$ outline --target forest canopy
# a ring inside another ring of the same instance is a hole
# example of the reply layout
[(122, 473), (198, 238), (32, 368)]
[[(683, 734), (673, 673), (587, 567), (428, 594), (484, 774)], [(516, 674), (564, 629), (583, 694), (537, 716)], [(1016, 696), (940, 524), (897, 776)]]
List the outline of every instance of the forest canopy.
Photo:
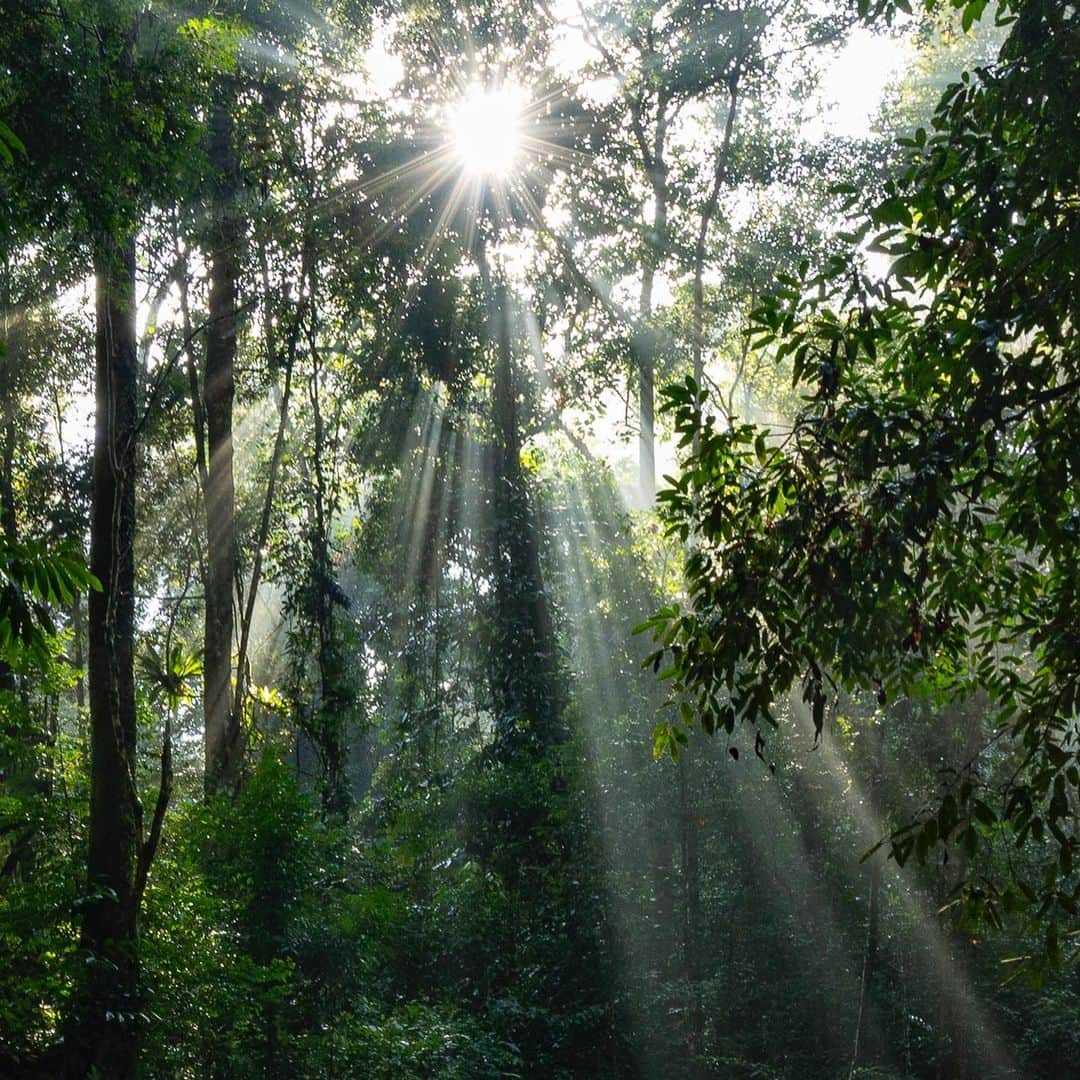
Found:
[(1004, 1078), (1066, 1075), (1079, 1049), (1077, 806), (1080, 798), (1080, 17), (1061, 0), (577, 0), (477, 2), (11, 0), (0, 27), (0, 1077), (263, 1077)]

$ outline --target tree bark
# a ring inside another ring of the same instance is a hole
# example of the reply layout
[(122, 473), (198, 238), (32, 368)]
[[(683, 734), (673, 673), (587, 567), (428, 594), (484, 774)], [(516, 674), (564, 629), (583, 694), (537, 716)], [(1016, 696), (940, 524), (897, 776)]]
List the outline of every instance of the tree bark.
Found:
[[(14, 491), (14, 448), (16, 431), (14, 374), (19, 363), (22, 313), (13, 304), (11, 285), (11, 269), (5, 259), (3, 282), (3, 353), (0, 357), (0, 395), (3, 399), (4, 426), (0, 470), (0, 529), (7, 540), (14, 544), (18, 541)], [(0, 661), (0, 690), (14, 691), (17, 687), (15, 677), (6, 661)]]
[(315, 705), (315, 731), (320, 758), (323, 814), (327, 820), (346, 821), (351, 803), (347, 774), (348, 749), (346, 725), (349, 694), (344, 684), (343, 665), (335, 630), (336, 585), (329, 538), (330, 518), (334, 503), (323, 467), (326, 432), (320, 397), (320, 373), (317, 350), (312, 339), (311, 350), (313, 365), (308, 386), (313, 422), (314, 444), (312, 448), (312, 516), (310, 535), (314, 597), (314, 618), (318, 644), (315, 658), (319, 674), (318, 699)]
[(638, 311), (639, 328), (635, 338), (635, 349), (638, 372), (639, 442), (639, 487), (642, 504), (646, 509), (652, 506), (655, 496), (655, 336), (651, 328), (655, 275), (665, 243), (668, 212), (667, 168), (664, 159), (666, 123), (662, 113), (655, 135), (652, 161), (649, 166), (654, 208), (651, 232), (647, 239)]
[[(3, 352), (0, 356), (0, 395), (3, 419), (3, 430), (0, 442), (0, 533), (12, 546), (19, 541), (15, 500), (14, 460), (17, 429), (17, 388), (15, 374), (20, 360), (23, 312), (16, 310), (12, 302), (10, 268), (5, 262), (3, 284)], [(6, 777), (8, 793), (31, 800), (39, 792), (36, 779), (39, 737), (16, 710), (9, 715), (5, 733), (14, 743), (22, 743), (22, 752), (12, 756)], [(0, 871), (0, 879), (28, 873), (33, 858), (33, 843), (38, 827), (32, 820), (16, 837)], [(0, 691), (25, 696), (25, 678), (17, 678), (7, 661), (0, 659)]]
[(495, 663), (494, 688), (503, 722), (502, 749), (511, 757), (521, 750), (534, 753), (563, 740), (552, 613), (544, 585), (536, 517), (520, 465), (521, 437), (518, 421), (518, 384), (513, 355), (509, 290), (501, 279), (493, 291), (483, 255), (481, 264), (497, 348), (493, 390), (495, 444), (493, 505), (495, 510), (496, 616), (499, 627), (500, 651)]
[(71, 612), (71, 623), (73, 639), (73, 663), (77, 673), (75, 685), (75, 698), (77, 714), (77, 723), (80, 739), (84, 736), (83, 714), (85, 707), (86, 690), (84, 672), (85, 657), (84, 648), (83, 595), (76, 595), (72, 603)]
[(5, 537), (14, 544), (18, 538), (17, 517), (14, 488), (15, 453), (17, 433), (17, 387), (14, 375), (19, 363), (19, 339), (20, 335), (19, 318), (17, 312), (5, 336), (5, 354), (0, 360), (3, 366), (3, 377), (1, 391), (3, 398), (3, 419), (2, 466), (0, 470), (0, 526)]
[(91, 773), (88, 878), (80, 945), (87, 957), (87, 985), (69, 1060), (68, 1075), (82, 1077), (92, 1072), (118, 1080), (134, 1076), (136, 1066), (139, 958), (138, 953), (138, 907), (134, 891), (141, 813), (135, 783), (136, 718), (133, 662), (134, 614), (135, 453), (137, 368), (136, 357), (135, 242), (132, 237), (105, 240), (97, 254), (96, 347), (96, 408), (91, 525), (91, 569), (103, 587), (90, 595), (88, 653), (91, 741)]
[(232, 116), (220, 100), (211, 114), (210, 163), (213, 174), (213, 221), (210, 260), (209, 323), (207, 330), (203, 390), (207, 443), (207, 479), (204, 495), (207, 547), (204, 646), (205, 778), (207, 792), (236, 791), (239, 781), (242, 752), (239, 710), (233, 707), (232, 662), (234, 628), (233, 598), (237, 561), (232, 425), (237, 334), (237, 289), (240, 224), (236, 204), (238, 189)]
[(880, 857), (870, 859), (869, 873), (866, 929), (852, 1060), (848, 1076), (853, 1077), (860, 1065), (873, 1063), (880, 1049), (879, 1028), (875, 1020), (872, 998), (878, 963), (882, 869)]
[(693, 755), (683, 755), (677, 764), (680, 808), (681, 872), (683, 889), (682, 948), (683, 974), (686, 982), (688, 999), (688, 1047), (692, 1077), (700, 1075), (704, 1035), (704, 1018), (701, 996), (699, 957), (701, 944), (698, 940), (701, 885), (700, 873), (699, 820), (693, 804), (693, 794), (690, 789)]
[[(692, 356), (693, 376), (699, 392), (702, 388), (704, 373), (704, 276), (706, 262), (708, 235), (719, 205), (720, 192), (729, 172), (731, 146), (738, 105), (738, 81), (736, 76), (729, 83), (729, 102), (722, 141), (714, 159), (711, 186), (700, 216), (694, 252), (693, 269)], [(697, 438), (695, 434), (695, 450), (697, 445)]]
[[(852, 1077), (862, 1064), (875, 1064), (881, 1055), (881, 1013), (875, 1006), (874, 995), (878, 964), (882, 878), (882, 861), (879, 855), (869, 859), (868, 882), (867, 919), (852, 1058), (848, 1076)], [(869, 776), (865, 795), (874, 823), (881, 821), (881, 792), (884, 776), (884, 729), (880, 723), (875, 723), (867, 733), (870, 744)]]
[[(938, 1052), (937, 1075), (944, 1080), (964, 1080), (977, 1074), (983, 1060), (972, 1040), (971, 1021), (965, 1013), (953, 985), (943, 977), (939, 986), (938, 1023), (940, 1044)], [(977, 695), (962, 707), (955, 729), (961, 732), (960, 744), (953, 750), (960, 770), (965, 771), (976, 761), (982, 742), (982, 719), (986, 712), (985, 700)], [(966, 881), (968, 869), (968, 856), (962, 842), (952, 842), (946, 849), (950, 857), (941, 866), (939, 905), (941, 909), (955, 899)], [(947, 962), (953, 973), (958, 973), (960, 980), (966, 980), (973, 960), (973, 941), (969, 934), (955, 925), (950, 911), (943, 928)]]

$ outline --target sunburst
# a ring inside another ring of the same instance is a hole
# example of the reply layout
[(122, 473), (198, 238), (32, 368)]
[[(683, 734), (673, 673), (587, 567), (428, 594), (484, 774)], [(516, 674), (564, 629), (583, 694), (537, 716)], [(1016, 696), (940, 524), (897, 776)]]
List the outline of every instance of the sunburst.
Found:
[(527, 96), (520, 86), (508, 82), (498, 85), (486, 86), (480, 83), (471, 85), (449, 111), (448, 128), (455, 155), (465, 171), (477, 176), (498, 180), (506, 179), (512, 174), (523, 148), (522, 121), (527, 111)]

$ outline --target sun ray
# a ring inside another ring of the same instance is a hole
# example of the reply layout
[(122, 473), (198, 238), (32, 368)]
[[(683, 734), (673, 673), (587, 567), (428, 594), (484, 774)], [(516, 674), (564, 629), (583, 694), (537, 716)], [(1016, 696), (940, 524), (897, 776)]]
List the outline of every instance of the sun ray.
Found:
[[(927, 972), (949, 998), (951, 1006), (968, 1030), (978, 1035), (976, 1056), (988, 1073), (1004, 1065), (1009, 1073), (1013, 1068), (1008, 1050), (998, 1037), (972, 982), (962, 968), (957, 966), (951, 957), (938, 916), (922, 897), (918, 896), (908, 876), (897, 872), (891, 884), (904, 912), (911, 921), (912, 933), (926, 951), (921, 963), (931, 969)], [(818, 745), (826, 767), (823, 771), (833, 787), (833, 798), (844, 805), (862, 830), (865, 843), (874, 843), (889, 831), (873, 809), (860, 780), (850, 769), (832, 740), (822, 739)], [(791, 698), (793, 711), (803, 722), (804, 730), (810, 723), (808, 706), (794, 693)]]
[(421, 258), (423, 267), (426, 268), (442, 240), (445, 236), (453, 220), (467, 204), (478, 207), (480, 195), (479, 184), (475, 178), (464, 172), (458, 175), (435, 222), (433, 229), (425, 244)]
[(427, 392), (428, 412), (426, 425), (418, 449), (421, 455), (419, 466), (414, 465), (413, 484), (408, 503), (409, 513), (406, 580), (411, 582), (419, 580), (422, 561), (425, 555), (425, 548), (429, 535), (437, 468), (445, 413), (439, 400), (438, 386), (434, 392)]
[(405, 217), (430, 195), (455, 175), (450, 163), (421, 180), (408, 196), (399, 206), (395, 207), (396, 213), (388, 216), (386, 221), (370, 235), (369, 242), (373, 245), (381, 243), (396, 230), (401, 220)]
[(418, 156), (392, 168), (381, 172), (367, 180), (354, 182), (350, 188), (350, 192), (358, 191), (366, 195), (377, 194), (415, 175), (423, 172), (440, 163), (440, 168), (445, 168), (443, 175), (448, 176), (453, 172), (456, 166), (452, 161), (452, 152), (450, 147), (444, 144), (423, 152)]

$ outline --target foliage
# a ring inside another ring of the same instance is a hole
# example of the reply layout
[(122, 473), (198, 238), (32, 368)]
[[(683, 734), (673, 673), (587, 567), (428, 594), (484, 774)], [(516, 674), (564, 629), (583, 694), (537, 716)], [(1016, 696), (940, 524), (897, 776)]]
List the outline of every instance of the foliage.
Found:
[(194, 699), (194, 689), (190, 682), (202, 674), (201, 663), (197, 655), (186, 651), (183, 642), (166, 643), (161, 653), (151, 645), (146, 645), (140, 657), (140, 674), (148, 687), (148, 696), (151, 702), (163, 701), (171, 711), (175, 711), (183, 703)]
[(525, 1075), (523, 1062), (512, 1046), (502, 1042), (466, 1015), (456, 1015), (448, 1010), (415, 1004), (402, 1007), (382, 1016), (372, 1014), (341, 1018), (312, 1058), (310, 1076), (347, 1074), (371, 1077), (378, 1080), (478, 1080)]
[[(13, 829), (24, 830), (33, 855), (30, 873), (25, 860), (19, 875), (13, 876), (12, 854), (18, 852), (18, 840), (5, 851), (5, 872), (0, 890), (0, 988), (0, 1045), (17, 1061), (36, 1057), (56, 1041), (62, 1019), (62, 1010), (78, 977), (77, 929), (72, 916), (81, 890), (73, 868), (85, 857), (80, 822), (85, 813), (86, 789), (78, 745), (69, 737), (62, 737), (50, 748), (48, 773), (65, 797), (49, 800), (41, 790), (0, 798), (0, 835), (10, 836)], [(3, 738), (0, 758), (8, 769), (17, 759), (9, 750), (16, 739)], [(8, 732), (17, 706), (6, 693), (2, 716)]]
[[(1038, 1), (1006, 6), (1014, 24), (996, 66), (965, 76), (943, 95), (930, 134), (921, 129), (908, 141), (910, 164), (849, 238), (850, 247), (816, 272), (804, 264), (759, 311), (753, 332), (757, 346), (790, 358), (805, 400), (787, 433), (717, 424), (696, 384), (676, 385), (666, 395), (684, 446), (695, 445), (680, 477), (661, 497), (671, 529), (691, 546), (686, 565), (688, 608), (663, 610), (650, 621), (678, 709), (710, 731), (775, 721), (776, 703), (797, 683), (818, 737), (837, 689), (872, 689), (884, 703), (903, 694), (959, 701), (983, 691), (1016, 748), (1014, 775), (994, 785), (976, 761), (967, 762), (941, 799), (891, 839), (894, 857), (925, 856), (938, 841), (973, 852), (1007, 827), (1018, 843), (1049, 830), (1058, 848), (1037, 878), (973, 886), (968, 899), (995, 924), (1004, 910), (1030, 909), (1047, 920), (1046, 958), (1055, 967), (1063, 959), (1056, 920), (1074, 918), (1078, 893), (1072, 870), (1076, 842), (1069, 793), (1078, 785), (1076, 538), (1076, 420), (1080, 390), (1076, 334), (1076, 249), (1064, 241), (1075, 229), (1079, 174), (1073, 113), (1080, 34), (1074, 11)], [(862, 269), (858, 246), (866, 238), (892, 261), (884, 279)], [(657, 747), (676, 754), (685, 737), (678, 722), (657, 728)], [(766, 738), (759, 728), (753, 745), (761, 757)]]
[(14, 153), (25, 155), (26, 151), (23, 143), (18, 137), (7, 125), (0, 121), (0, 160), (12, 166), (15, 161)]
[(50, 547), (42, 541), (18, 542), (0, 536), (0, 656), (15, 666), (28, 659), (42, 665), (48, 661), (50, 639), (56, 631), (50, 608), (71, 603), (78, 594), (90, 588), (100, 589), (100, 585), (87, 568), (81, 547), (71, 541)]

